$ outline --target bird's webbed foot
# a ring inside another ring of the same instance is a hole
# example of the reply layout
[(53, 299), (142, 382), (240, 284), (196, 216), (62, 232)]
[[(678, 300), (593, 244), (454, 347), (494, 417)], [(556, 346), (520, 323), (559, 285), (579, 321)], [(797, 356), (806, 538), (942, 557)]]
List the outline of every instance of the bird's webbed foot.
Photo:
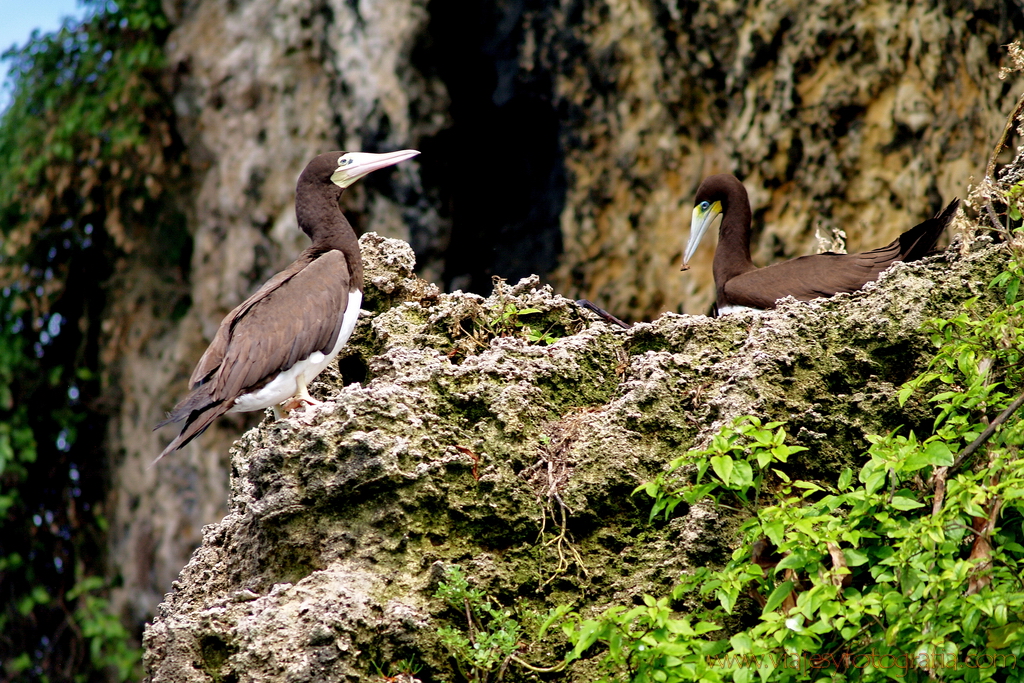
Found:
[(304, 397), (296, 396), (287, 400), (278, 406), (275, 406), (275, 415), (279, 412), (283, 415), (286, 415), (292, 411), (303, 407), (307, 405), (312, 406), (321, 405), (323, 402), (308, 396)]
[(315, 399), (309, 394), (305, 383), (300, 381), (297, 386), (296, 394), (282, 403), (279, 407), (275, 405), (275, 414), (280, 418), (279, 412), (286, 415), (292, 411), (300, 408), (305, 405), (312, 406), (321, 405), (322, 401)]

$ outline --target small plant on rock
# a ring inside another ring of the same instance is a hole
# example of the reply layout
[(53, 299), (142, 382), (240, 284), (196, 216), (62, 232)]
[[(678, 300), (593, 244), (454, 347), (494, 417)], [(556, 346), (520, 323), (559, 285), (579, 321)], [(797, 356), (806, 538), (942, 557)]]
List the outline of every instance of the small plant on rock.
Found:
[(803, 447), (787, 445), (782, 422), (763, 423), (756, 417), (744, 416), (737, 419), (714, 436), (707, 448), (691, 450), (670, 462), (666, 471), (651, 481), (641, 485), (634, 490), (634, 494), (642, 491), (656, 500), (650, 514), (652, 521), (659, 513), (668, 519), (680, 503), (693, 504), (709, 496), (721, 504), (724, 496), (748, 509), (755, 503), (769, 466), (775, 463), (786, 463), (790, 455), (807, 450)]
[[(563, 667), (535, 667), (517, 656), (529, 647), (523, 640), (523, 628), (514, 611), (500, 606), (482, 591), (471, 587), (460, 566), (454, 565), (445, 568), (445, 579), (440, 582), (435, 595), (465, 617), (466, 628), (442, 627), (438, 629), (439, 638), (455, 660), (460, 674), (471, 683), (500, 682), (513, 662), (533, 672), (555, 672)], [(552, 624), (568, 612), (569, 607), (560, 607), (551, 611), (538, 626), (533, 642), (541, 640)], [(523, 613), (524, 621), (538, 621), (538, 615), (530, 610)]]
[[(901, 404), (924, 391), (937, 410), (931, 433), (921, 436), (901, 430), (871, 437), (867, 458), (858, 473), (848, 467), (834, 483), (790, 480), (783, 471), (773, 470), (782, 482), (761, 507), (756, 504), (766, 467), (790, 455), (783, 425), (745, 418), (722, 430), (706, 450), (692, 451), (670, 464), (669, 472), (638, 488), (655, 499), (652, 515), (671, 515), (679, 503), (707, 498), (739, 500), (753, 515), (741, 526), (742, 541), (724, 569), (697, 568), (665, 597), (644, 596), (640, 607), (610, 606), (599, 619), (570, 618), (563, 629), (575, 645), (568, 659), (582, 658), (595, 644), (605, 648), (597, 657), (608, 673), (606, 680), (655, 681), (795, 681), (810, 680), (873, 681), (902, 680), (1024, 681), (1024, 457), (1024, 422), (1016, 413), (1024, 404), (1024, 373), (1020, 340), (1024, 334), (1024, 302), (1018, 297), (1024, 275), (1023, 236), (1018, 228), (1009, 247), (1013, 260), (991, 285), (1002, 293), (1003, 305), (984, 315), (974, 299), (955, 317), (927, 323), (938, 351), (928, 370), (899, 390)], [(673, 605), (693, 605), (688, 616), (675, 613)], [(677, 472), (691, 475), (680, 482)]]

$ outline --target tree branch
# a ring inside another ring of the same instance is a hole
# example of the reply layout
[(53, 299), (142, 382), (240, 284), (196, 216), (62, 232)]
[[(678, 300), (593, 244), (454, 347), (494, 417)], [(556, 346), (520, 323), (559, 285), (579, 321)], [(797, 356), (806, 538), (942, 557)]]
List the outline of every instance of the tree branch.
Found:
[(1024, 393), (1021, 393), (1013, 403), (996, 418), (992, 422), (975, 440), (961, 451), (950, 468), (950, 472), (958, 469), (966, 459), (979, 449), (995, 433), (996, 429), (1018, 410), (1024, 403)]

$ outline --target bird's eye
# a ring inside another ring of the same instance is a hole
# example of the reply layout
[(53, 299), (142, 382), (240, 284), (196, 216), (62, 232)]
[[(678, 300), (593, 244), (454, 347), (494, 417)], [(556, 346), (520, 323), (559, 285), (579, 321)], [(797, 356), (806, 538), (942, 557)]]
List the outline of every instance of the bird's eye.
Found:
[(709, 210), (711, 204), (707, 201), (703, 201), (699, 206), (701, 212), (705, 212)]

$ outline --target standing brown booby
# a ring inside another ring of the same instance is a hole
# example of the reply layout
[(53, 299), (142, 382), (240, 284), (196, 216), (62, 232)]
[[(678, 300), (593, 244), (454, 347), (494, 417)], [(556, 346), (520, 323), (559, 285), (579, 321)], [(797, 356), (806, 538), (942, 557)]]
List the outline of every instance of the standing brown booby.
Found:
[(300, 174), (296, 189), (296, 214), (299, 226), (313, 241), (289, 267), (277, 274), (224, 318), (213, 340), (196, 367), (190, 380), (191, 391), (156, 428), (185, 420), (181, 433), (163, 451), (156, 461), (201, 434), (217, 418), (225, 413), (254, 411), (272, 407), (280, 415), (278, 405), (290, 398), (289, 404), (318, 404), (308, 393), (307, 386), (337, 355), (354, 330), (362, 301), (363, 269), (357, 236), (337, 205), (343, 190), (367, 174), (417, 155), (419, 151), (405, 150), (384, 154), (329, 152), (315, 157)]
[(699, 186), (692, 215), (690, 236), (684, 253), (683, 266), (685, 271), (701, 239), (715, 219), (722, 216), (713, 267), (719, 315), (745, 309), (773, 309), (778, 300), (788, 296), (804, 301), (858, 290), (875, 279), (895, 261), (918, 261), (929, 252), (956, 212), (960, 200), (954, 199), (944, 210), (901, 235), (889, 245), (870, 251), (853, 254), (837, 254), (830, 252), (800, 257), (763, 268), (754, 267), (750, 257), (751, 210), (746, 190), (740, 181), (732, 175), (722, 174), (708, 177)]

